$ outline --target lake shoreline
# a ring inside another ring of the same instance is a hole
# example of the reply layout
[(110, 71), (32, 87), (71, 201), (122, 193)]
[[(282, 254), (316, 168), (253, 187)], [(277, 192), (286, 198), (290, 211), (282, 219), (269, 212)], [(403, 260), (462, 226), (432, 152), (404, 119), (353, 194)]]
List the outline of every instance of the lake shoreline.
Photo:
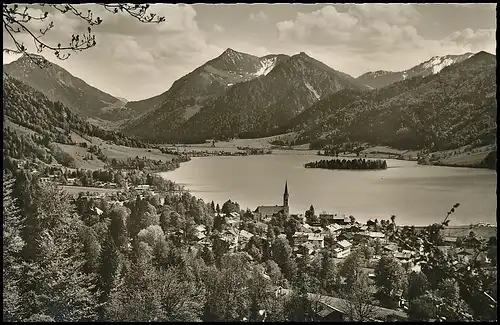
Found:
[[(187, 155), (192, 158), (201, 157), (205, 157), (220, 156), (224, 157), (239, 156), (252, 156), (249, 154), (242, 154), (237, 146), (231, 147), (229, 146), (215, 147), (204, 145), (197, 145), (181, 144), (171, 148), (182, 149), (181, 153), (186, 154), (185, 152), (190, 151)], [(317, 156), (326, 157), (352, 159), (391, 159), (403, 161), (412, 161), (417, 162), (417, 156), (405, 156), (403, 155), (409, 151), (404, 151), (393, 149), (391, 149), (399, 153), (382, 152), (378, 151), (369, 151), (380, 147), (377, 146), (365, 149), (360, 155), (353, 153), (349, 153), (337, 156), (326, 155), (322, 154)], [(280, 155), (285, 153), (295, 155), (293, 154), (301, 155), (306, 154), (317, 155), (318, 151), (306, 148), (276, 148), (276, 146), (266, 146), (260, 145), (257, 149), (262, 149), (269, 150), (269, 153), (257, 154), (258, 155)], [(460, 164), (437, 162), (427, 162), (421, 161), (417, 163), (420, 165), (443, 167), (468, 168), (479, 169), (496, 170), (488, 167), (477, 166), (477, 163), (464, 164)]]
[(201, 157), (173, 171), (158, 174), (168, 179), (182, 185), (194, 195), (208, 202), (212, 201), (222, 204), (229, 199), (239, 202), (242, 208), (248, 207), (253, 210), (260, 205), (279, 205), (282, 201), (283, 186), (287, 180), (291, 196), (290, 213), (303, 213), (312, 205), (319, 211), (324, 211), (352, 215), (361, 222), (370, 218), (387, 219), (393, 214), (397, 216), (400, 224), (421, 225), (442, 221), (440, 215), (444, 217), (451, 206), (459, 201), (462, 205), (460, 211), (451, 224), (459, 225), (482, 222), (495, 223), (496, 200), (495, 196), (496, 180), (494, 172), (484, 169), (470, 169), (451, 167), (441, 168), (419, 165), (414, 161), (387, 159), (388, 168), (384, 170), (373, 170), (365, 171), (309, 169), (303, 167), (305, 163), (321, 158), (314, 151), (286, 152), (281, 151), (270, 155), (237, 157)]

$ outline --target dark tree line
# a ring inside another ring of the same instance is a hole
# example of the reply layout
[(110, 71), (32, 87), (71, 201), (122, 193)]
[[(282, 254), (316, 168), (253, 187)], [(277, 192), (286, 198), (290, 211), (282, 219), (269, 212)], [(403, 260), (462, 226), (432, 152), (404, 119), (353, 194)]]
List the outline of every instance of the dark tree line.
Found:
[(387, 169), (387, 164), (385, 160), (377, 160), (355, 159), (334, 159), (330, 160), (323, 160), (312, 162), (306, 163), (305, 166), (307, 168), (335, 169), (360, 170), (383, 169)]

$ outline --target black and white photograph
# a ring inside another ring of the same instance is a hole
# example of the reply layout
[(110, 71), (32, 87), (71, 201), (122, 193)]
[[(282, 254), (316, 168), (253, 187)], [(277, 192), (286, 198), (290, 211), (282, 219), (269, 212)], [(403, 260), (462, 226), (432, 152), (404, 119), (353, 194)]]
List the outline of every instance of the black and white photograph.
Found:
[(63, 3), (3, 3), (3, 322), (497, 322), (497, 122), (496, 3)]

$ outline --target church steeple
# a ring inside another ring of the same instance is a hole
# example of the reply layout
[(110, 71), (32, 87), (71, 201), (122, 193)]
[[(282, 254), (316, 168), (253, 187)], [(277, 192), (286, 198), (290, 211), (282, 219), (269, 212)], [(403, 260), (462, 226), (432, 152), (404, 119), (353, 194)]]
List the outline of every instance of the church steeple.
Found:
[(288, 207), (289, 194), (288, 191), (287, 181), (286, 180), (285, 186), (284, 197), (283, 201), (283, 205), (284, 207)]

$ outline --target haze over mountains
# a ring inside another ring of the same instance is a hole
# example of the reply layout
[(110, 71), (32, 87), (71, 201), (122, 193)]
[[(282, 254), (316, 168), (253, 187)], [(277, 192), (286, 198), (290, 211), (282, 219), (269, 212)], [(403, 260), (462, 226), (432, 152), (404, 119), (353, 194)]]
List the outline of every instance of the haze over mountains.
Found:
[(237, 137), (259, 137), (291, 131), (299, 132), (298, 142), (303, 142), (362, 141), (374, 144), (384, 144), (408, 148), (422, 148), (445, 146), (457, 146), (476, 141), (488, 143), (496, 140), (496, 56), (483, 52), (435, 57), (412, 68), (401, 72), (376, 71), (367, 73), (357, 78), (333, 69), (302, 52), (292, 56), (280, 54), (258, 57), (228, 49), (219, 56), (197, 68), (178, 80), (165, 92), (152, 98), (127, 103), (86, 84), (55, 64), (42, 70), (25, 57), (4, 66), (4, 72), (42, 92), (52, 101), (60, 101), (83, 117), (122, 122), (122, 132), (130, 136), (153, 141), (184, 142), (201, 142), (211, 138), (222, 139)]

